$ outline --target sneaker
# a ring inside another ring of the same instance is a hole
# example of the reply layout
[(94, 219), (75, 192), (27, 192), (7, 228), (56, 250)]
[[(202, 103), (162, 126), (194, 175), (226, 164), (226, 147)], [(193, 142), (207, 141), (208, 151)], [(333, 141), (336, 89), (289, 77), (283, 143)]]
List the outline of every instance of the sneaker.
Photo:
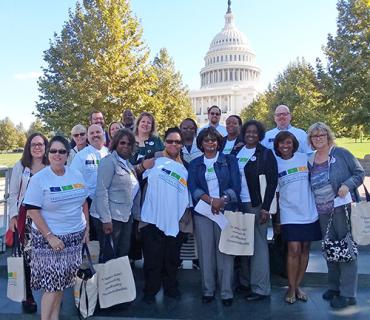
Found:
[(36, 313), (37, 311), (37, 305), (32, 296), (29, 298), (26, 299), (28, 300), (22, 301), (22, 307), (25, 313)]
[(323, 299), (326, 300), (330, 301), (331, 300), (335, 297), (340, 295), (340, 291), (328, 289), (329, 290), (326, 290), (322, 296)]
[(356, 298), (352, 297), (346, 297), (338, 295), (333, 298), (330, 303), (331, 307), (337, 309), (341, 309), (345, 308), (350, 305), (356, 305), (357, 301), (356, 302)]

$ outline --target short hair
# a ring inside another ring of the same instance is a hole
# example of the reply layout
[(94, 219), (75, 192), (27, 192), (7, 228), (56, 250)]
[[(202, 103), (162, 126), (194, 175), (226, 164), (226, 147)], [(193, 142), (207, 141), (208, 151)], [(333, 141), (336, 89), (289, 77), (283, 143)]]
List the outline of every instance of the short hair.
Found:
[(134, 134), (131, 131), (131, 130), (124, 128), (122, 128), (116, 133), (111, 141), (109, 148), (110, 152), (116, 150), (119, 142), (124, 136), (128, 136), (127, 137), (132, 147), (132, 152), (133, 154), (136, 148), (136, 142)]
[(287, 108), (287, 110), (290, 114), (290, 110), (288, 106), (283, 104), (281, 104), (277, 106), (276, 107), (274, 111), (276, 112), (276, 109), (280, 107), (284, 107), (286, 110)]
[(244, 142), (245, 133), (248, 127), (252, 125), (255, 125), (257, 129), (259, 141), (261, 141), (264, 139), (265, 135), (265, 130), (264, 126), (260, 121), (254, 120), (248, 120), (242, 125), (241, 129), (241, 133), (240, 135)]
[(101, 111), (97, 110), (94, 110), (90, 113), (89, 118), (90, 124), (92, 120), (92, 115), (97, 113), (101, 113), (103, 116), (104, 117), (103, 113)]
[(47, 148), (47, 153), (48, 155), (51, 147), (54, 142), (58, 142), (62, 143), (67, 151), (67, 155), (69, 155), (70, 149), (70, 145), (67, 139), (62, 136), (59, 135), (55, 135), (49, 142)]
[(192, 122), (195, 127), (196, 132), (198, 129), (198, 128), (197, 124), (195, 120), (191, 118), (185, 118), (180, 124), (180, 129), (181, 127), (185, 121), (189, 121)]
[(156, 128), (156, 122), (154, 117), (151, 113), (147, 112), (142, 112), (136, 120), (135, 123), (134, 130), (134, 134), (137, 135), (138, 135), (138, 128), (140, 121), (144, 118), (142, 117), (147, 117), (151, 119), (152, 123), (151, 132), (150, 131), (150, 136), (157, 135)]
[(215, 105), (212, 105), (209, 109), (208, 107), (208, 112), (207, 110), (208, 114), (209, 114), (211, 110), (211, 109), (216, 108), (220, 111), (221, 114), (222, 112), (219, 106)]
[(278, 145), (279, 143), (284, 141), (289, 138), (292, 139), (293, 145), (293, 154), (298, 150), (299, 144), (299, 143), (295, 135), (288, 131), (280, 131), (276, 136), (274, 140), (274, 150), (276, 155), (280, 157), (281, 157), (281, 153), (278, 150)]
[[(48, 139), (42, 134), (38, 132), (35, 132), (30, 135), (27, 139), (24, 148), (22, 156), (20, 161), (21, 161), (22, 166), (26, 168), (31, 168), (32, 164), (31, 146), (31, 142), (33, 138), (39, 136), (43, 139), (45, 147), (45, 152), (48, 144)], [(46, 165), (48, 164), (48, 160), (46, 156), (46, 151), (42, 161), (43, 164)]]
[(242, 118), (241, 120), (240, 116), (236, 115), (230, 115), (226, 120), (232, 117), (236, 118), (238, 120), (239, 126), (242, 126)]
[(168, 138), (166, 137), (172, 133), (178, 133), (180, 136), (181, 138), (181, 130), (177, 127), (170, 127), (172, 128), (168, 128), (165, 132), (164, 137), (164, 139)]
[(218, 152), (221, 148), (223, 143), (223, 137), (214, 127), (210, 126), (209, 127), (202, 129), (198, 135), (196, 139), (197, 148), (203, 152), (204, 152), (203, 146), (202, 145), (204, 138), (208, 137), (212, 139), (216, 139), (218, 144), (217, 148)]
[(72, 135), (77, 132), (82, 132), (80, 131), (87, 133), (87, 130), (85, 126), (81, 124), (78, 124), (74, 126), (71, 130), (71, 135)]
[(121, 122), (115, 121), (113, 121), (109, 124), (108, 129), (108, 135), (110, 139), (114, 138), (111, 136), (110, 130), (112, 125), (114, 124), (118, 124), (121, 130), (123, 127), (123, 126)]
[(308, 145), (309, 144), (314, 150), (314, 147), (311, 142), (311, 140), (312, 136), (315, 131), (322, 131), (327, 133), (328, 144), (330, 145), (330, 146), (335, 144), (335, 136), (333, 132), (330, 128), (329, 126), (322, 122), (316, 122), (310, 126), (307, 132)]

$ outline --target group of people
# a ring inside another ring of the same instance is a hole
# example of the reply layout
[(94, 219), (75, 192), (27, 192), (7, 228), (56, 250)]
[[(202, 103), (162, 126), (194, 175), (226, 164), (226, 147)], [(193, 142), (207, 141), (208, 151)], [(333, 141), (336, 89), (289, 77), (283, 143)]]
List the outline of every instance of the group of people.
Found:
[[(274, 117), (277, 127), (266, 132), (262, 123), (255, 120), (242, 121), (238, 115), (228, 116), (225, 127), (220, 124), (221, 110), (217, 105), (208, 109), (209, 123), (199, 130), (194, 119), (186, 118), (177, 127), (167, 128), (162, 141), (156, 131), (156, 122), (152, 114), (144, 112), (135, 120), (131, 111), (126, 109), (121, 122), (112, 122), (105, 133), (103, 113), (97, 111), (91, 112), (89, 128), (79, 124), (71, 128), (72, 144), (61, 136), (55, 136), (49, 142), (42, 134), (36, 133), (28, 137), (22, 158), (14, 167), (10, 187), (10, 230), (18, 229), (23, 240), (27, 296), (23, 304), (26, 311), (35, 312), (37, 307), (31, 289), (43, 289), (41, 308), (42, 319), (58, 319), (64, 289), (72, 286), (76, 272), (81, 263), (82, 243), (91, 240), (100, 241), (100, 262), (128, 255), (139, 238), (144, 259), (144, 301), (149, 304), (155, 303), (155, 296), (163, 286), (165, 296), (180, 299), (181, 295), (176, 278), (181, 246), (186, 241), (188, 232), (193, 232), (196, 239), (202, 283), (202, 303), (211, 303), (215, 298), (216, 288), (220, 287), (220, 296), (225, 307), (232, 305), (235, 291), (244, 292), (247, 301), (263, 300), (270, 296), (271, 289), (267, 233), (270, 217), (274, 214), (274, 231), (280, 233), (288, 245), (287, 272), (289, 285), (285, 298), (286, 303), (293, 304), (298, 300), (307, 301), (308, 297), (300, 285), (307, 267), (311, 241), (321, 240), (328, 231), (333, 240), (341, 240), (348, 230), (350, 203), (339, 206), (334, 205), (336, 197), (350, 197), (354, 202), (359, 200), (357, 188), (364, 180), (364, 171), (355, 157), (348, 150), (335, 146), (334, 135), (328, 126), (319, 122), (312, 125), (306, 132), (290, 125), (291, 115), (288, 106), (281, 105), (276, 108)], [(221, 231), (219, 224), (194, 210), (200, 200), (207, 203), (214, 215), (223, 214), (225, 210), (255, 215), (253, 256), (239, 256), (239, 271), (234, 274), (234, 256), (221, 253), (218, 247)], [(328, 262), (328, 290), (322, 295), (334, 308), (342, 308), (356, 303), (357, 275), (357, 260), (346, 262)], [(265, 176), (266, 190), (261, 192), (261, 176)], [(278, 212), (272, 212), (274, 197), (278, 203)], [(331, 229), (327, 228), (330, 219)]]

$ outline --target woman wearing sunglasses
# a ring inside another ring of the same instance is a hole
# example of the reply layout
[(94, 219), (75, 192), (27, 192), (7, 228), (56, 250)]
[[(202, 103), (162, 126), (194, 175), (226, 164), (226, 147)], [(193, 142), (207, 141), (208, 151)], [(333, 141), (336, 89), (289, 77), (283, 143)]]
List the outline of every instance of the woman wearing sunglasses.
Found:
[(183, 216), (189, 203), (189, 196), (187, 184), (188, 173), (180, 156), (182, 145), (181, 132), (179, 128), (169, 128), (165, 134), (165, 150), (154, 155), (155, 160), (154, 165), (151, 169), (145, 171), (143, 177), (146, 181), (146, 190), (141, 212), (141, 221), (139, 227), (141, 231), (143, 242), (144, 268), (144, 278), (145, 282), (144, 291), (144, 301), (149, 304), (155, 303), (155, 297), (163, 284), (164, 295), (171, 298), (180, 299), (181, 295), (178, 289), (178, 285), (176, 277), (179, 264), (180, 247), (183, 241), (184, 234), (180, 230), (180, 220)]
[(94, 200), (96, 206), (92, 206), (97, 213), (102, 224), (102, 229), (98, 231), (101, 250), (101, 260), (107, 259), (107, 252), (104, 252), (106, 235), (111, 235), (113, 243), (113, 249), (116, 257), (120, 257), (128, 255), (130, 247), (130, 242), (133, 219), (139, 220), (140, 216), (140, 191), (138, 179), (133, 166), (129, 161), (134, 151), (135, 142), (135, 138), (132, 132), (127, 129), (120, 129), (115, 134), (110, 143), (110, 154), (101, 160), (98, 169), (96, 192)]
[(50, 142), (47, 149), (47, 154), (50, 166), (46, 167), (33, 176), (26, 191), (24, 202), (28, 214), (32, 220), (31, 242), (32, 252), (31, 275), (31, 288), (44, 291), (41, 302), (41, 319), (58, 319), (64, 289), (73, 286), (76, 273), (82, 262), (82, 242), (88, 240), (88, 208), (86, 200), (88, 194), (85, 182), (80, 172), (65, 165), (70, 148), (69, 143), (66, 139), (60, 136), (55, 136)]
[(71, 164), (74, 157), (77, 153), (87, 146), (87, 138), (86, 131), (87, 133), (86, 127), (81, 124), (78, 124), (72, 128), (71, 133), (72, 138), (75, 145), (71, 150), (68, 157), (67, 164), (67, 166)]
[(45, 153), (46, 146), (48, 142), (46, 137), (39, 133), (34, 133), (27, 138), (21, 160), (16, 163), (13, 169), (10, 182), (9, 199), (9, 212), (10, 218), (9, 229), (14, 232), (16, 228), (19, 233), (23, 247), (23, 252), (25, 273), (26, 295), (26, 300), (22, 302), (22, 307), (26, 313), (35, 313), (37, 310), (37, 306), (33, 296), (30, 284), (30, 259), (31, 261), (30, 251), (25, 248), (29, 248), (31, 220), (26, 218), (26, 211), (23, 204), (23, 199), (31, 177), (46, 166), (48, 162)]
[[(234, 155), (225, 155), (220, 152), (223, 140), (221, 134), (213, 127), (209, 127), (200, 131), (197, 140), (197, 145), (200, 150), (204, 152), (204, 155), (195, 159), (190, 163), (189, 170), (189, 187), (195, 206), (201, 199), (210, 205), (213, 214), (223, 214), (224, 209), (233, 210), (237, 209), (238, 197), (240, 193), (240, 178), (237, 161)], [(221, 292), (221, 298), (224, 306), (231, 306), (233, 301), (233, 278), (234, 256), (228, 255), (221, 253), (218, 247), (221, 234), (221, 228), (213, 221), (207, 217), (195, 212), (194, 217), (195, 229), (199, 255), (203, 292), (202, 303), (209, 303), (214, 300), (217, 282), (216, 279), (220, 281), (219, 285)]]

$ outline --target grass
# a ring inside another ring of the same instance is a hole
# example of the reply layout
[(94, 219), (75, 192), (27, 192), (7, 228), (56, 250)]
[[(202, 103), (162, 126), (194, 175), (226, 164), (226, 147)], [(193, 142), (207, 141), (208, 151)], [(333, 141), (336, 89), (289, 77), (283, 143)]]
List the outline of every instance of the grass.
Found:
[[(354, 139), (348, 138), (337, 138), (336, 141), (337, 145), (343, 147), (347, 149), (357, 157), (363, 159), (366, 154), (370, 154), (370, 140), (364, 139), (363, 142), (355, 142)], [(21, 158), (21, 153), (0, 153), (0, 167), (13, 167), (16, 162)]]
[(0, 153), (0, 167), (13, 167), (16, 162), (21, 158), (22, 153)]

